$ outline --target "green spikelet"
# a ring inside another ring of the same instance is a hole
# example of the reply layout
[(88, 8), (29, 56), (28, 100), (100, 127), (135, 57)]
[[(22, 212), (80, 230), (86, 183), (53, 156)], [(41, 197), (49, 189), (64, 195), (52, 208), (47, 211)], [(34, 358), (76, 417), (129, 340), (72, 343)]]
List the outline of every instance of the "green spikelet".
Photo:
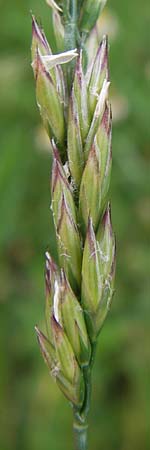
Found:
[(110, 306), (110, 302), (113, 294), (115, 267), (115, 241), (111, 225), (109, 208), (108, 206), (105, 213), (97, 234), (95, 234), (91, 217), (89, 220), (83, 255), (82, 274), (82, 292), (81, 296), (83, 308), (85, 311), (86, 318), (89, 334), (92, 342), (95, 342), (99, 333)]
[(76, 357), (81, 367), (87, 366), (89, 364), (91, 353), (91, 348), (87, 333), (85, 324), (84, 315), (82, 308), (74, 294), (66, 278), (64, 271), (62, 271), (61, 276), (61, 290), (62, 294), (61, 297), (61, 308), (62, 320), (66, 333), (74, 351)]
[(81, 12), (79, 22), (81, 31), (87, 33), (88, 33), (91, 31), (101, 12), (106, 3), (107, 0), (95, 0), (97, 1), (89, 0), (85, 0), (83, 3), (83, 7), (81, 8)]
[(74, 406), (82, 405), (84, 396), (84, 382), (82, 372), (81, 372), (77, 363), (74, 358), (73, 352), (70, 345), (60, 325), (52, 318), (52, 327), (56, 348), (53, 346), (51, 344), (44, 334), (36, 326), (35, 328), (39, 345), (41, 350), (42, 355), (47, 366), (52, 376), (56, 381), (58, 385), (63, 393)]

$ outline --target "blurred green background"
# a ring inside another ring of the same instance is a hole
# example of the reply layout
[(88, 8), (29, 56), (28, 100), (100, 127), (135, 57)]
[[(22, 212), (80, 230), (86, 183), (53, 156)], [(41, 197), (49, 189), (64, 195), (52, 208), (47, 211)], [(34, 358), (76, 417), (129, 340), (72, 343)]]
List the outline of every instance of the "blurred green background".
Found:
[[(1, 138), (0, 153), (0, 313), (0, 450), (73, 450), (72, 435), (72, 414), (69, 406), (50, 377), (41, 357), (36, 341), (34, 330), (35, 322), (43, 327), (44, 311), (44, 253), (48, 248), (55, 255), (55, 246), (50, 215), (49, 179), (51, 162), (46, 138), (42, 128), (35, 100), (35, 87), (30, 62), (31, 23), (29, 11), (31, 10), (40, 18), (49, 38), (51, 34), (49, 10), (43, 0), (9, 1), (0, 0), (0, 27), (1, 31), (0, 48), (0, 134)], [(150, 252), (150, 195), (149, 189), (150, 104), (150, 0), (125, 0), (110, 0), (100, 23), (103, 31), (107, 31), (110, 38), (110, 63), (114, 120), (113, 135), (113, 167), (111, 189), (113, 223), (117, 238), (117, 265), (116, 292), (111, 312), (100, 337), (93, 374), (93, 388), (90, 420), (90, 450), (150, 450), (150, 295), (149, 284)]]

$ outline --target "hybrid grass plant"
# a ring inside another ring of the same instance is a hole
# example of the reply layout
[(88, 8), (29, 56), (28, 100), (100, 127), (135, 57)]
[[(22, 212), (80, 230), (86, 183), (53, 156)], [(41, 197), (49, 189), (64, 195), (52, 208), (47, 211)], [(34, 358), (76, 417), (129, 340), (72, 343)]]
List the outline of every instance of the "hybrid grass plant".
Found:
[[(37, 336), (42, 354), (52, 376), (63, 393), (69, 401), (73, 410), (73, 425), (77, 450), (87, 450), (87, 421), (90, 405), (91, 383), (91, 372), (94, 359), (97, 340), (110, 307), (114, 289), (115, 265), (115, 238), (112, 230), (109, 197), (109, 189), (112, 160), (111, 142), (112, 138), (112, 118), (108, 92), (110, 83), (108, 65), (108, 40), (105, 35), (95, 52), (96, 22), (107, 0), (66, 0), (62, 1), (46, 0), (51, 9), (55, 39), (56, 54), (53, 53), (44, 33), (34, 17), (32, 17), (32, 64), (35, 80), (37, 102), (44, 125), (48, 134), (53, 160), (51, 179), (51, 207), (53, 214), (58, 251), (59, 266), (47, 251), (45, 276), (46, 292), (46, 303), (45, 312), (47, 337), (36, 327)], [(91, 48), (91, 54), (87, 51)]]

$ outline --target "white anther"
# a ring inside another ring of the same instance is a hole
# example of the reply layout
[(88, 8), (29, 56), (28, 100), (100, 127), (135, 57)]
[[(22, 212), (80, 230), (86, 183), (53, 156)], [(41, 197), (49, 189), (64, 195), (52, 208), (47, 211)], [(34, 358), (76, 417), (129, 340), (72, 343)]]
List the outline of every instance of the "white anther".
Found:
[(57, 280), (55, 280), (54, 287), (54, 298), (53, 300), (54, 304), (53, 302), (54, 308), (54, 315), (57, 322), (59, 323), (59, 308), (60, 292), (60, 288)]

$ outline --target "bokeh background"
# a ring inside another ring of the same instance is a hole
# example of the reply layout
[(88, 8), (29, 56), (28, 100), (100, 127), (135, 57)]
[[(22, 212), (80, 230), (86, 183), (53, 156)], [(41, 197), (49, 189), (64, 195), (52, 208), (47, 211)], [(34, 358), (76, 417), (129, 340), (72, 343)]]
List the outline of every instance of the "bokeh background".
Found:
[[(72, 414), (69, 406), (50, 377), (41, 357), (36, 341), (34, 330), (35, 322), (43, 327), (44, 311), (44, 253), (48, 248), (55, 256), (55, 245), (49, 208), (50, 203), (49, 184), (51, 160), (47, 140), (42, 128), (35, 100), (34, 82), (30, 65), (30, 50), (31, 30), (30, 9), (40, 18), (49, 38), (51, 38), (50, 13), (43, 0), (9, 1), (0, 0), (0, 116), (0, 253), (0, 429), (0, 450), (72, 450)], [(116, 289), (113, 305), (100, 337), (93, 374), (93, 388), (90, 420), (90, 450), (150, 450), (150, 299), (149, 280), (150, 258), (150, 198), (149, 193), (150, 165), (150, 5), (149, 0), (125, 0), (110, 0), (100, 22), (101, 30), (108, 32), (110, 40), (110, 65), (112, 85), (111, 89), (114, 121), (113, 134), (113, 167), (111, 189), (113, 223), (117, 238), (117, 266)]]

